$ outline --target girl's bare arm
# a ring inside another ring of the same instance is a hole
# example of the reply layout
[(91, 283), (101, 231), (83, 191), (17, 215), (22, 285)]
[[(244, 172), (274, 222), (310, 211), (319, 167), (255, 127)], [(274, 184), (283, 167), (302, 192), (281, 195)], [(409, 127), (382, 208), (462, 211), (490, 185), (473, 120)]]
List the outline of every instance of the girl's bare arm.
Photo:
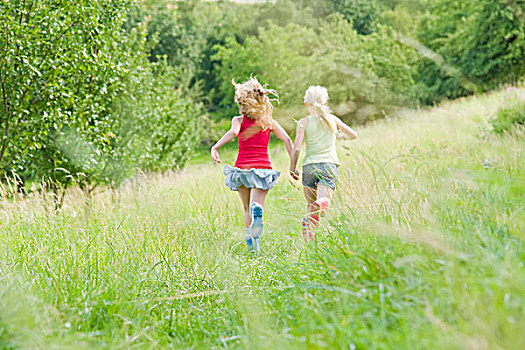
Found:
[(297, 123), (295, 140), (293, 150), (291, 156), (290, 169), (290, 174), (294, 179), (298, 179), (299, 174), (296, 169), (301, 149), (302, 143), (304, 138), (305, 132), (307, 126), (308, 120), (307, 118), (303, 118)]
[(356, 139), (357, 137), (357, 133), (350, 127), (343, 122), (337, 117), (333, 116), (337, 126), (340, 130), (337, 135), (337, 139), (344, 139), (349, 140)]
[(287, 133), (280, 125), (277, 121), (274, 120), (272, 124), (273, 129), (272, 130), (277, 137), (284, 142), (287, 151), (291, 159), (292, 153), (292, 151), (293, 147), (291, 139)]
[(218, 150), (233, 139), (238, 135), (241, 127), (242, 117), (238, 116), (233, 118), (231, 127), (211, 149), (211, 156), (215, 163), (220, 163), (220, 160)]

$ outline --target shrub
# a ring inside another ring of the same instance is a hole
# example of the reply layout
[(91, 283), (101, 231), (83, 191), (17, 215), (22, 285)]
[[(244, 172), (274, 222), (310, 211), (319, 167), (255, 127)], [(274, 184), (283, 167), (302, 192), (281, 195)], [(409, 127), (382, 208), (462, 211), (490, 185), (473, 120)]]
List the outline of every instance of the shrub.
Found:
[(501, 108), (497, 111), (495, 115), (490, 121), (493, 127), (494, 132), (501, 134), (509, 132), (515, 130), (518, 125), (523, 126), (525, 125), (525, 99), (520, 99), (520, 95), (518, 91), (512, 95), (505, 106)]
[(525, 73), (525, 29), (524, 22), (525, 4), (524, 0), (510, 1), (482, 0), (431, 0), (428, 13), (421, 21), (418, 31), (418, 40), (434, 53), (432, 60), (426, 60), (420, 65), (418, 80), (426, 86), (425, 92), (421, 97), (422, 102), (429, 103), (446, 98), (454, 98), (492, 89), (503, 83), (516, 83)]

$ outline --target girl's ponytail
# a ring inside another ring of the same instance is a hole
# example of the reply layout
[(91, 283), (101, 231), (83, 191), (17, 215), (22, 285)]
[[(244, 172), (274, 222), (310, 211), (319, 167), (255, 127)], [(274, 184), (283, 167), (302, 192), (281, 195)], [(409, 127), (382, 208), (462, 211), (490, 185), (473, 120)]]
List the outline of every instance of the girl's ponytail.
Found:
[(331, 116), (331, 109), (325, 104), (328, 100), (328, 94), (327, 89), (321, 86), (310, 86), (307, 90), (305, 94), (304, 101), (308, 106), (309, 112), (321, 118), (325, 123), (328, 128), (333, 132), (337, 132), (337, 126), (335, 122)]
[(313, 105), (315, 109), (316, 113), (317, 116), (321, 117), (328, 127), (332, 132), (336, 132), (337, 131), (337, 127), (334, 121), (334, 120), (329, 117), (331, 111), (329, 107), (326, 105), (321, 104), (317, 102), (314, 102)]

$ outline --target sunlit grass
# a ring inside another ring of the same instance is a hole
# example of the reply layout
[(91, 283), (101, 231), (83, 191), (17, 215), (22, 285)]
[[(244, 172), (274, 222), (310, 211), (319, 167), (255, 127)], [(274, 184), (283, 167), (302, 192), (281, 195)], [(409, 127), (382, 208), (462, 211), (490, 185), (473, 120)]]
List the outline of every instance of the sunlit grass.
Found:
[[(525, 220), (525, 166), (524, 139), (494, 136), (486, 122), (499, 106), (504, 91), (499, 93), (452, 102), (427, 111), (409, 111), (358, 130), (359, 139), (341, 143), (339, 153), (343, 164), (338, 192), (315, 246), (303, 244), (298, 224), (304, 210), (302, 191), (288, 183), (285, 151), (272, 147), (272, 160), (283, 175), (268, 197), (261, 257), (249, 256), (244, 247), (240, 200), (223, 185), (222, 166), (207, 165), (205, 158), (177, 174), (160, 176), (144, 175), (124, 184), (117, 192), (100, 192), (88, 207), (80, 191), (70, 191), (60, 214), (54, 215), (52, 199), (36, 195), (23, 199), (3, 199), (0, 212), (0, 274), (0, 348), (140, 348), (163, 347), (186, 348), (240, 348), (383, 349), (387, 348), (470, 349), (519, 349), (525, 347), (525, 254), (523, 245)], [(223, 154), (223, 162), (233, 163), (235, 153), (229, 148)]]

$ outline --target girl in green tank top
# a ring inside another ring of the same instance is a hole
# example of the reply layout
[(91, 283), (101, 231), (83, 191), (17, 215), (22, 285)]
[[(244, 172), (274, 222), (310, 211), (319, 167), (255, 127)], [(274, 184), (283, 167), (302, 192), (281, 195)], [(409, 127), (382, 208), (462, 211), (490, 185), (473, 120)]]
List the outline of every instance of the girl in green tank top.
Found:
[(307, 212), (301, 222), (303, 236), (306, 241), (315, 239), (314, 229), (319, 225), (319, 214), (324, 214), (328, 208), (336, 187), (336, 181), (338, 174), (339, 161), (336, 150), (336, 139), (355, 139), (357, 136), (356, 132), (337, 117), (332, 114), (327, 104), (329, 98), (327, 89), (321, 86), (310, 86), (305, 94), (304, 101), (310, 115), (300, 120), (297, 125), (296, 134), (290, 167), (290, 175), (295, 179), (299, 179), (299, 173), (296, 169), (303, 139), (306, 143), (305, 156), (303, 162), (303, 172), (302, 181), (304, 193), (307, 203)]

